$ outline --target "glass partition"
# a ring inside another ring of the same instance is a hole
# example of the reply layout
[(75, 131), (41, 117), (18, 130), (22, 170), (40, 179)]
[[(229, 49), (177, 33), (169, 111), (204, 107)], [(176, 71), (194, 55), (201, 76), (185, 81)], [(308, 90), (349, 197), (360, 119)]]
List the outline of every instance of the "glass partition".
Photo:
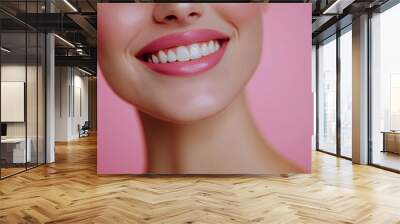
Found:
[(400, 30), (397, 28), (400, 20), (400, 4), (399, 4), (381, 13), (374, 15), (371, 19), (372, 48), (371, 50), (372, 54), (371, 93), (371, 131), (372, 148), (370, 158), (372, 164), (400, 171), (400, 65), (399, 61), (400, 43)]
[(1, 33), (1, 40), (2, 53), (1, 60), (1, 102), (0, 111), (2, 135), (1, 138), (1, 162), (2, 160), (1, 172), (2, 178), (26, 170), (26, 163), (31, 161), (31, 152), (27, 144), (26, 137), (26, 81), (27, 69), (26, 62), (27, 58), (26, 45), (26, 32), (16, 32), (14, 33)]
[(340, 155), (348, 158), (352, 158), (352, 34), (351, 25), (342, 32), (340, 39), (340, 123), (340, 141), (341, 145), (340, 150)]
[(38, 48), (37, 50), (38, 34), (35, 32), (28, 32), (27, 35), (27, 78), (26, 82), (27, 88), (26, 108), (27, 118), (27, 150), (31, 152), (30, 154), (31, 158), (27, 165), (28, 168), (36, 166), (38, 161), (38, 151), (37, 153), (38, 147), (37, 135), (38, 129), (37, 122), (38, 112), (37, 114), (38, 107), (37, 109), (38, 104), (37, 100), (38, 96), (38, 90), (37, 86), (38, 82)]
[(38, 53), (37, 76), (37, 123), (37, 153), (38, 153), (37, 157), (37, 161), (39, 165), (45, 163), (46, 159), (46, 153), (45, 148), (46, 150), (45, 139), (45, 113), (46, 115), (45, 108), (46, 104), (45, 103), (46, 95), (45, 97), (46, 92), (45, 90), (46, 86), (45, 81), (46, 81), (45, 74), (46, 56), (45, 47), (46, 43), (45, 34), (41, 33), (38, 33)]
[(0, 7), (8, 12), (0, 11), (0, 45), (1, 49), (0, 66), (0, 91), (1, 95), (0, 100), (1, 141), (0, 148), (0, 177), (1, 179), (39, 165), (45, 163), (45, 60), (46, 56), (45, 47), (45, 35), (39, 31), (16, 18), (27, 14), (24, 13), (38, 13), (43, 12), (44, 1), (0, 1)]
[(318, 111), (318, 149), (327, 152), (336, 154), (336, 81), (336, 36), (333, 36), (325, 42), (320, 44), (318, 48)]

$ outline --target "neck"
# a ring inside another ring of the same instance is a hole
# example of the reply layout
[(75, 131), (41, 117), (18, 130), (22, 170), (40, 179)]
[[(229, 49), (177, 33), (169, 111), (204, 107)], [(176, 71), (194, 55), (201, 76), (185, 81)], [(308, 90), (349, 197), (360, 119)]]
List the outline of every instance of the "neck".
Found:
[[(225, 173), (246, 172), (261, 168), (256, 166), (266, 162), (261, 160), (266, 150), (266, 145), (258, 133), (252, 120), (246, 104), (244, 93), (229, 106), (217, 114), (211, 117), (188, 124), (177, 124), (163, 121), (143, 113), (139, 113), (143, 124), (148, 155), (148, 172), (153, 173)], [(242, 170), (244, 166), (247, 170)]]

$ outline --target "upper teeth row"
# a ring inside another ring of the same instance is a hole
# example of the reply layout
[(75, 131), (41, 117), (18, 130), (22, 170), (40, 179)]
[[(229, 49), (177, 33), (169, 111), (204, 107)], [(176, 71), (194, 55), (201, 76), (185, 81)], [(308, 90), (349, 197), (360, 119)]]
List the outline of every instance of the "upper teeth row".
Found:
[(165, 50), (161, 50), (154, 54), (148, 57), (148, 62), (153, 63), (163, 63), (180, 61), (187, 61), (200, 58), (207, 55), (211, 54), (217, 51), (220, 47), (219, 42), (211, 40), (207, 42), (199, 43), (192, 44), (188, 46), (181, 46), (163, 51)]

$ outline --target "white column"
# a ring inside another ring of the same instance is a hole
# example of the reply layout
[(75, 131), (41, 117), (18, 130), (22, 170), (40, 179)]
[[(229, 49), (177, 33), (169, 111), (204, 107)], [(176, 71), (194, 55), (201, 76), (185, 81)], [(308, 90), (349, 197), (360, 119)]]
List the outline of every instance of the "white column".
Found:
[(46, 39), (46, 50), (47, 48), (46, 57), (47, 64), (46, 71), (46, 117), (46, 159), (46, 163), (51, 163), (55, 161), (55, 147), (54, 143), (55, 127), (55, 49), (54, 34), (47, 34)]
[(352, 60), (353, 64), (352, 69), (353, 69), (352, 92), (353, 96), (352, 105), (352, 154), (352, 159), (354, 163), (363, 164), (368, 164), (368, 15), (361, 15), (361, 16), (353, 20), (352, 28), (353, 30), (352, 39), (353, 53)]

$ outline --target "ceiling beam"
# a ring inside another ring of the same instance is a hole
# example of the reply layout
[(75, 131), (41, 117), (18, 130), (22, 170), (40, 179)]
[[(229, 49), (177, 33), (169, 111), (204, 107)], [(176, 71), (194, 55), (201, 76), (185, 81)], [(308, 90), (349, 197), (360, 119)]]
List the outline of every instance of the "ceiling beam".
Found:
[(345, 9), (354, 2), (356, 1), (354, 0), (336, 0), (326, 8), (323, 12), (323, 14), (342, 14), (344, 10)]
[(91, 25), (87, 20), (86, 18), (79, 14), (68, 14), (67, 16), (83, 29), (92, 39), (96, 40), (97, 38), (97, 32), (96, 28)]
[(97, 64), (97, 58), (92, 56), (55, 56), (55, 65), (58, 66), (80, 66), (92, 68), (94, 67), (95, 68)]

